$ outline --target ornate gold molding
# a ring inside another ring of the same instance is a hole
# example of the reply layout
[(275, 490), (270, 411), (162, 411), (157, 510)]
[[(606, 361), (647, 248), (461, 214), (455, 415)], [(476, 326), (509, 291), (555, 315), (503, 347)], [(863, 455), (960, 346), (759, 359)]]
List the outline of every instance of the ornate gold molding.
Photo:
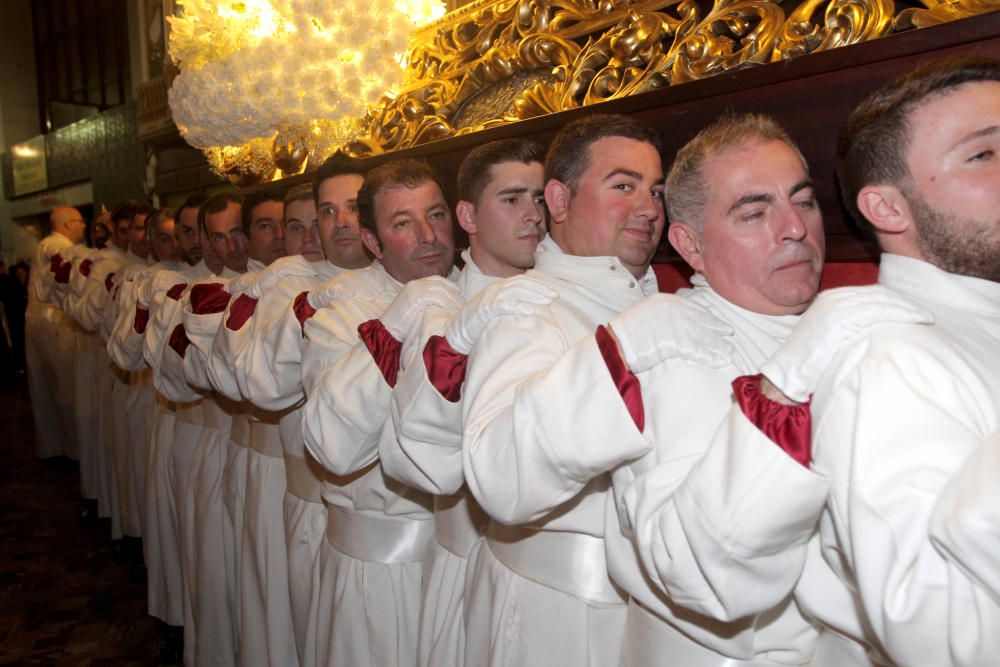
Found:
[(363, 120), (359, 136), (346, 147), (353, 155), (375, 155), (498, 125), (623, 97), (765, 63), (784, 60), (881, 37), (892, 32), (924, 27), (1000, 9), (1000, 0), (922, 0), (923, 7), (905, 9), (895, 15), (893, 0), (805, 0), (787, 11), (777, 0), (717, 0), (706, 14), (696, 0), (480, 0), (451, 13), (413, 35), (407, 57), (407, 84), (394, 95), (385, 97)]

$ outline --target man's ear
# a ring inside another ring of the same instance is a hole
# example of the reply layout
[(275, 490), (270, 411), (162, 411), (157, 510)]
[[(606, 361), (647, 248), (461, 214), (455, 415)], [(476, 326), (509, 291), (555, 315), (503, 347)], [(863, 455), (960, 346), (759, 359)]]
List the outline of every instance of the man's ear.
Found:
[(565, 222), (572, 194), (569, 186), (557, 179), (551, 179), (545, 184), (544, 195), (550, 218), (551, 224), (560, 224)]
[(912, 216), (908, 202), (902, 192), (896, 186), (888, 185), (869, 185), (860, 190), (857, 197), (857, 206), (862, 215), (880, 232), (891, 234), (899, 234), (908, 230), (912, 224)]
[(691, 226), (682, 222), (671, 222), (667, 234), (669, 242), (691, 268), (699, 272), (704, 272), (704, 260), (702, 252), (702, 245), (701, 234)]
[(361, 228), (360, 232), (362, 241), (364, 245), (375, 258), (381, 260), (382, 258), (381, 245), (376, 235), (371, 231), (366, 228)]
[(456, 206), (456, 217), (459, 225), (468, 235), (473, 235), (478, 231), (475, 223), (475, 206), (470, 202), (461, 199)]

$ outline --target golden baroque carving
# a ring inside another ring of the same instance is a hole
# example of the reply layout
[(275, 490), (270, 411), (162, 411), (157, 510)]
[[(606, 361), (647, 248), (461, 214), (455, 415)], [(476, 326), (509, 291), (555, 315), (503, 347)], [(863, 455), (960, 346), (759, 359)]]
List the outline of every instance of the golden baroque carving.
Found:
[[(363, 120), (359, 137), (346, 148), (355, 155), (373, 155), (502, 124), (615, 99), (755, 65), (784, 60), (880, 37), (892, 32), (923, 27), (992, 11), (1000, 7), (1000, 0), (922, 0), (924, 8), (908, 8), (894, 16), (893, 0), (784, 0), (788, 13), (779, 0), (717, 0), (705, 14), (703, 0), (622, 0), (480, 0), (451, 13), (412, 36), (408, 56), (408, 80), (401, 90), (384, 98)], [(518, 97), (516, 85), (525, 87)]]

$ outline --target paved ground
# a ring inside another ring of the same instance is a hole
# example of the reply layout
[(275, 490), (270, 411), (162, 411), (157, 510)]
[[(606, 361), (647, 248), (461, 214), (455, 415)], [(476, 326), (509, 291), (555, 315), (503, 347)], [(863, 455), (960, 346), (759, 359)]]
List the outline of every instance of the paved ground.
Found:
[(167, 627), (146, 614), (146, 587), (138, 540), (130, 544), (110, 541), (110, 522), (88, 518), (80, 502), (78, 465), (65, 457), (40, 461), (33, 456), (33, 424), (24, 381), (18, 387), (0, 387), (0, 665), (108, 666), (177, 664), (166, 639)]

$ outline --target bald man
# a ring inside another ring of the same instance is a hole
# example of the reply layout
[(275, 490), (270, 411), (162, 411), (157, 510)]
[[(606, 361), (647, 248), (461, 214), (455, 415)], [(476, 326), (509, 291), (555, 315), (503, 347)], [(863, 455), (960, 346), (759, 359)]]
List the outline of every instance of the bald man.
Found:
[[(59, 253), (70, 248), (82, 241), (86, 225), (78, 209), (66, 206), (58, 206), (50, 213), (51, 233), (37, 245), (30, 278), (28, 304), (26, 315), (26, 350), (29, 385), (36, 426), (36, 452), (40, 459), (74, 452), (75, 448), (71, 445), (72, 423), (72, 386), (67, 369), (71, 368), (73, 338), (69, 332), (70, 320), (50, 302), (55, 275), (50, 269)], [(54, 407), (58, 418), (51, 418)], [(60, 380), (60, 373), (67, 375)]]

